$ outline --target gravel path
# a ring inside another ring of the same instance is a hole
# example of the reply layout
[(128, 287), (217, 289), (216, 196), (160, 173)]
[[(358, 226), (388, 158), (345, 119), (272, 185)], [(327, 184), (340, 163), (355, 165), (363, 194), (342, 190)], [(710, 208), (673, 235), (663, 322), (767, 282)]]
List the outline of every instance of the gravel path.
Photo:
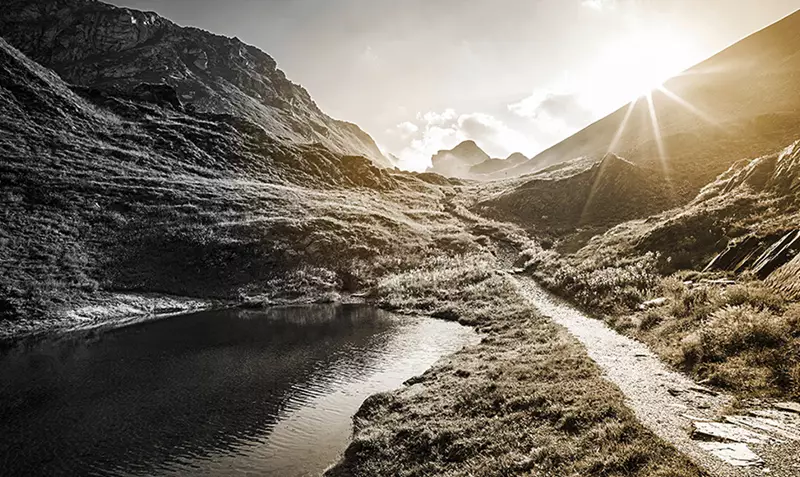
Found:
[(533, 306), (565, 328), (585, 346), (590, 357), (601, 367), (607, 378), (621, 389), (640, 421), (657, 435), (683, 452), (714, 476), (729, 477), (764, 475), (794, 477), (800, 476), (800, 413), (768, 406), (743, 411), (737, 410), (738, 415), (725, 415), (725, 411), (732, 398), (699, 386), (686, 376), (671, 370), (644, 344), (619, 334), (599, 320), (590, 318), (571, 305), (544, 290), (531, 278), (518, 276), (519, 290)]

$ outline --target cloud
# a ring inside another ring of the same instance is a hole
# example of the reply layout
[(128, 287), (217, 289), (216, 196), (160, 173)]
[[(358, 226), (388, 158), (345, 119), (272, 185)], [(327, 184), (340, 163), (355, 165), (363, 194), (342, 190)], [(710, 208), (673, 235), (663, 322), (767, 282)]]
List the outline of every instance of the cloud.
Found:
[(409, 136), (419, 131), (419, 127), (415, 124), (411, 122), (407, 121), (397, 125), (397, 128), (402, 135)]
[(505, 157), (515, 152), (523, 152), (527, 154), (534, 152), (535, 146), (530, 139), (517, 130), (513, 129), (494, 116), (482, 113), (462, 114), (457, 121), (459, 130), (465, 138), (474, 140), (491, 155)]
[(497, 117), (481, 112), (460, 114), (453, 109), (446, 109), (442, 111), (431, 111), (417, 114), (415, 123), (408, 121), (397, 125), (391, 132), (393, 149), (399, 151), (400, 167), (413, 170), (423, 170), (430, 166), (431, 157), (441, 150), (451, 149), (465, 140), (473, 140), (488, 153), (495, 157), (505, 157), (514, 152), (522, 152), (530, 155), (538, 150), (538, 145), (523, 133), (510, 127)]
[(583, 128), (596, 119), (595, 113), (585, 103), (578, 94), (570, 93), (558, 93), (546, 91), (539, 91), (519, 102), (508, 105), (508, 110), (519, 117), (527, 119), (535, 130), (548, 138), (545, 142), (550, 143), (563, 139)]
[(593, 9), (598, 11), (602, 11), (606, 9), (613, 9), (616, 5), (616, 0), (582, 0), (581, 3), (582, 6)]
[(452, 122), (458, 118), (458, 115), (454, 109), (447, 109), (440, 113), (432, 111), (423, 114), (421, 113), (417, 113), (417, 120), (432, 125), (441, 125)]

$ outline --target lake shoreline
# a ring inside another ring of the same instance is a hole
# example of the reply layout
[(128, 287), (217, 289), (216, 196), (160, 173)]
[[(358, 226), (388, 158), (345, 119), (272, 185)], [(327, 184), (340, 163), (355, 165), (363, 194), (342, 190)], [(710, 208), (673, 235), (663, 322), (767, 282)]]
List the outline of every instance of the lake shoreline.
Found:
[(364, 477), (378, 475), (432, 475), (455, 476), (482, 475), (609, 475), (698, 477), (706, 474), (686, 457), (644, 427), (626, 405), (623, 393), (606, 379), (580, 343), (559, 326), (524, 302), (512, 274), (499, 269), (496, 257), (465, 257), (388, 277), (376, 289), (377, 302), (400, 313), (429, 315), (473, 326), (482, 338), (481, 342), (442, 359), (422, 375), (407, 381), (401, 389), (368, 397), (353, 419), (354, 437), (341, 459), (326, 471), (325, 477)]
[(13, 347), (23, 343), (55, 338), (76, 333), (107, 331), (143, 323), (206, 311), (237, 308), (262, 309), (283, 306), (298, 306), (331, 303), (346, 304), (366, 304), (366, 300), (357, 294), (337, 294), (333, 297), (326, 293), (311, 293), (295, 298), (228, 300), (173, 296), (164, 294), (150, 293), (104, 293), (93, 298), (91, 304), (68, 309), (46, 320), (29, 320), (9, 321), (0, 323), (0, 349)]

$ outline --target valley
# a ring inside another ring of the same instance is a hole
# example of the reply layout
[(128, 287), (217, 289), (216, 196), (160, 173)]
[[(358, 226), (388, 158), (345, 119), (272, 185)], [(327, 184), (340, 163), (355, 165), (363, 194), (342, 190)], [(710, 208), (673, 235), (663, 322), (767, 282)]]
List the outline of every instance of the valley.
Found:
[[(431, 475), (744, 476), (796, 476), (800, 387), (800, 110), (794, 90), (800, 70), (800, 14), (795, 14), (744, 40), (535, 157), (494, 158), (471, 139), (433, 156), (428, 172), (401, 171), (358, 126), (329, 117), (261, 51), (238, 40), (175, 24), (155, 14), (83, 0), (10, 2), (0, 15), (0, 368), (14, 356), (39, 362), (27, 352), (48, 342), (112, 343), (136, 328), (147, 334), (179, 324), (185, 327), (167, 336), (192, 336), (192, 313), (199, 310), (197, 356), (230, 331), (211, 317), (251, 317), (299, 307), (365, 306), (401, 327), (424, 322), (472, 328), (478, 337), (430, 352), (431, 361), (367, 395), (352, 419), (352, 440), (325, 472), (327, 476)], [(252, 423), (233, 412), (248, 405), (234, 402), (226, 436), (249, 435)], [(218, 375), (223, 384), (227, 375), (251, 370), (252, 361), (234, 361)], [(70, 472), (85, 470), (79, 449), (68, 459)], [(195, 455), (223, 450), (198, 438)], [(31, 406), (33, 416), (41, 402), (24, 398), (13, 406)], [(332, 353), (338, 344), (321, 338), (319, 348)], [(8, 467), (13, 475), (27, 474), (23, 464)], [(7, 444), (1, 457), (7, 461), (17, 453)], [(211, 413), (216, 404), (208, 401), (196, 414)], [(119, 459), (121, 472), (141, 472)], [(92, 410), (91, 396), (80, 396), (82, 407)], [(213, 466), (208, 475), (237, 474)], [(91, 434), (90, 449), (103, 436)]]

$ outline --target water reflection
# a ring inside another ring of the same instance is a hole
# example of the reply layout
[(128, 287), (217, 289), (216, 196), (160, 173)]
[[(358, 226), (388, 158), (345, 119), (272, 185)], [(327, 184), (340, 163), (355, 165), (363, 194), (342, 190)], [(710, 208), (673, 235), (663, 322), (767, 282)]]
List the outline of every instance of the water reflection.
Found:
[(80, 336), (7, 350), (0, 359), (0, 464), (4, 475), (122, 475), (183, 474), (226, 475), (250, 473), (287, 476), (319, 473), (347, 443), (350, 416), (367, 395), (394, 387), (430, 366), (440, 356), (456, 350), (473, 338), (471, 333), (458, 325), (431, 320), (402, 318), (364, 306), (328, 306), (275, 308), (264, 312), (236, 310), (207, 312), (138, 325), (94, 336)]

